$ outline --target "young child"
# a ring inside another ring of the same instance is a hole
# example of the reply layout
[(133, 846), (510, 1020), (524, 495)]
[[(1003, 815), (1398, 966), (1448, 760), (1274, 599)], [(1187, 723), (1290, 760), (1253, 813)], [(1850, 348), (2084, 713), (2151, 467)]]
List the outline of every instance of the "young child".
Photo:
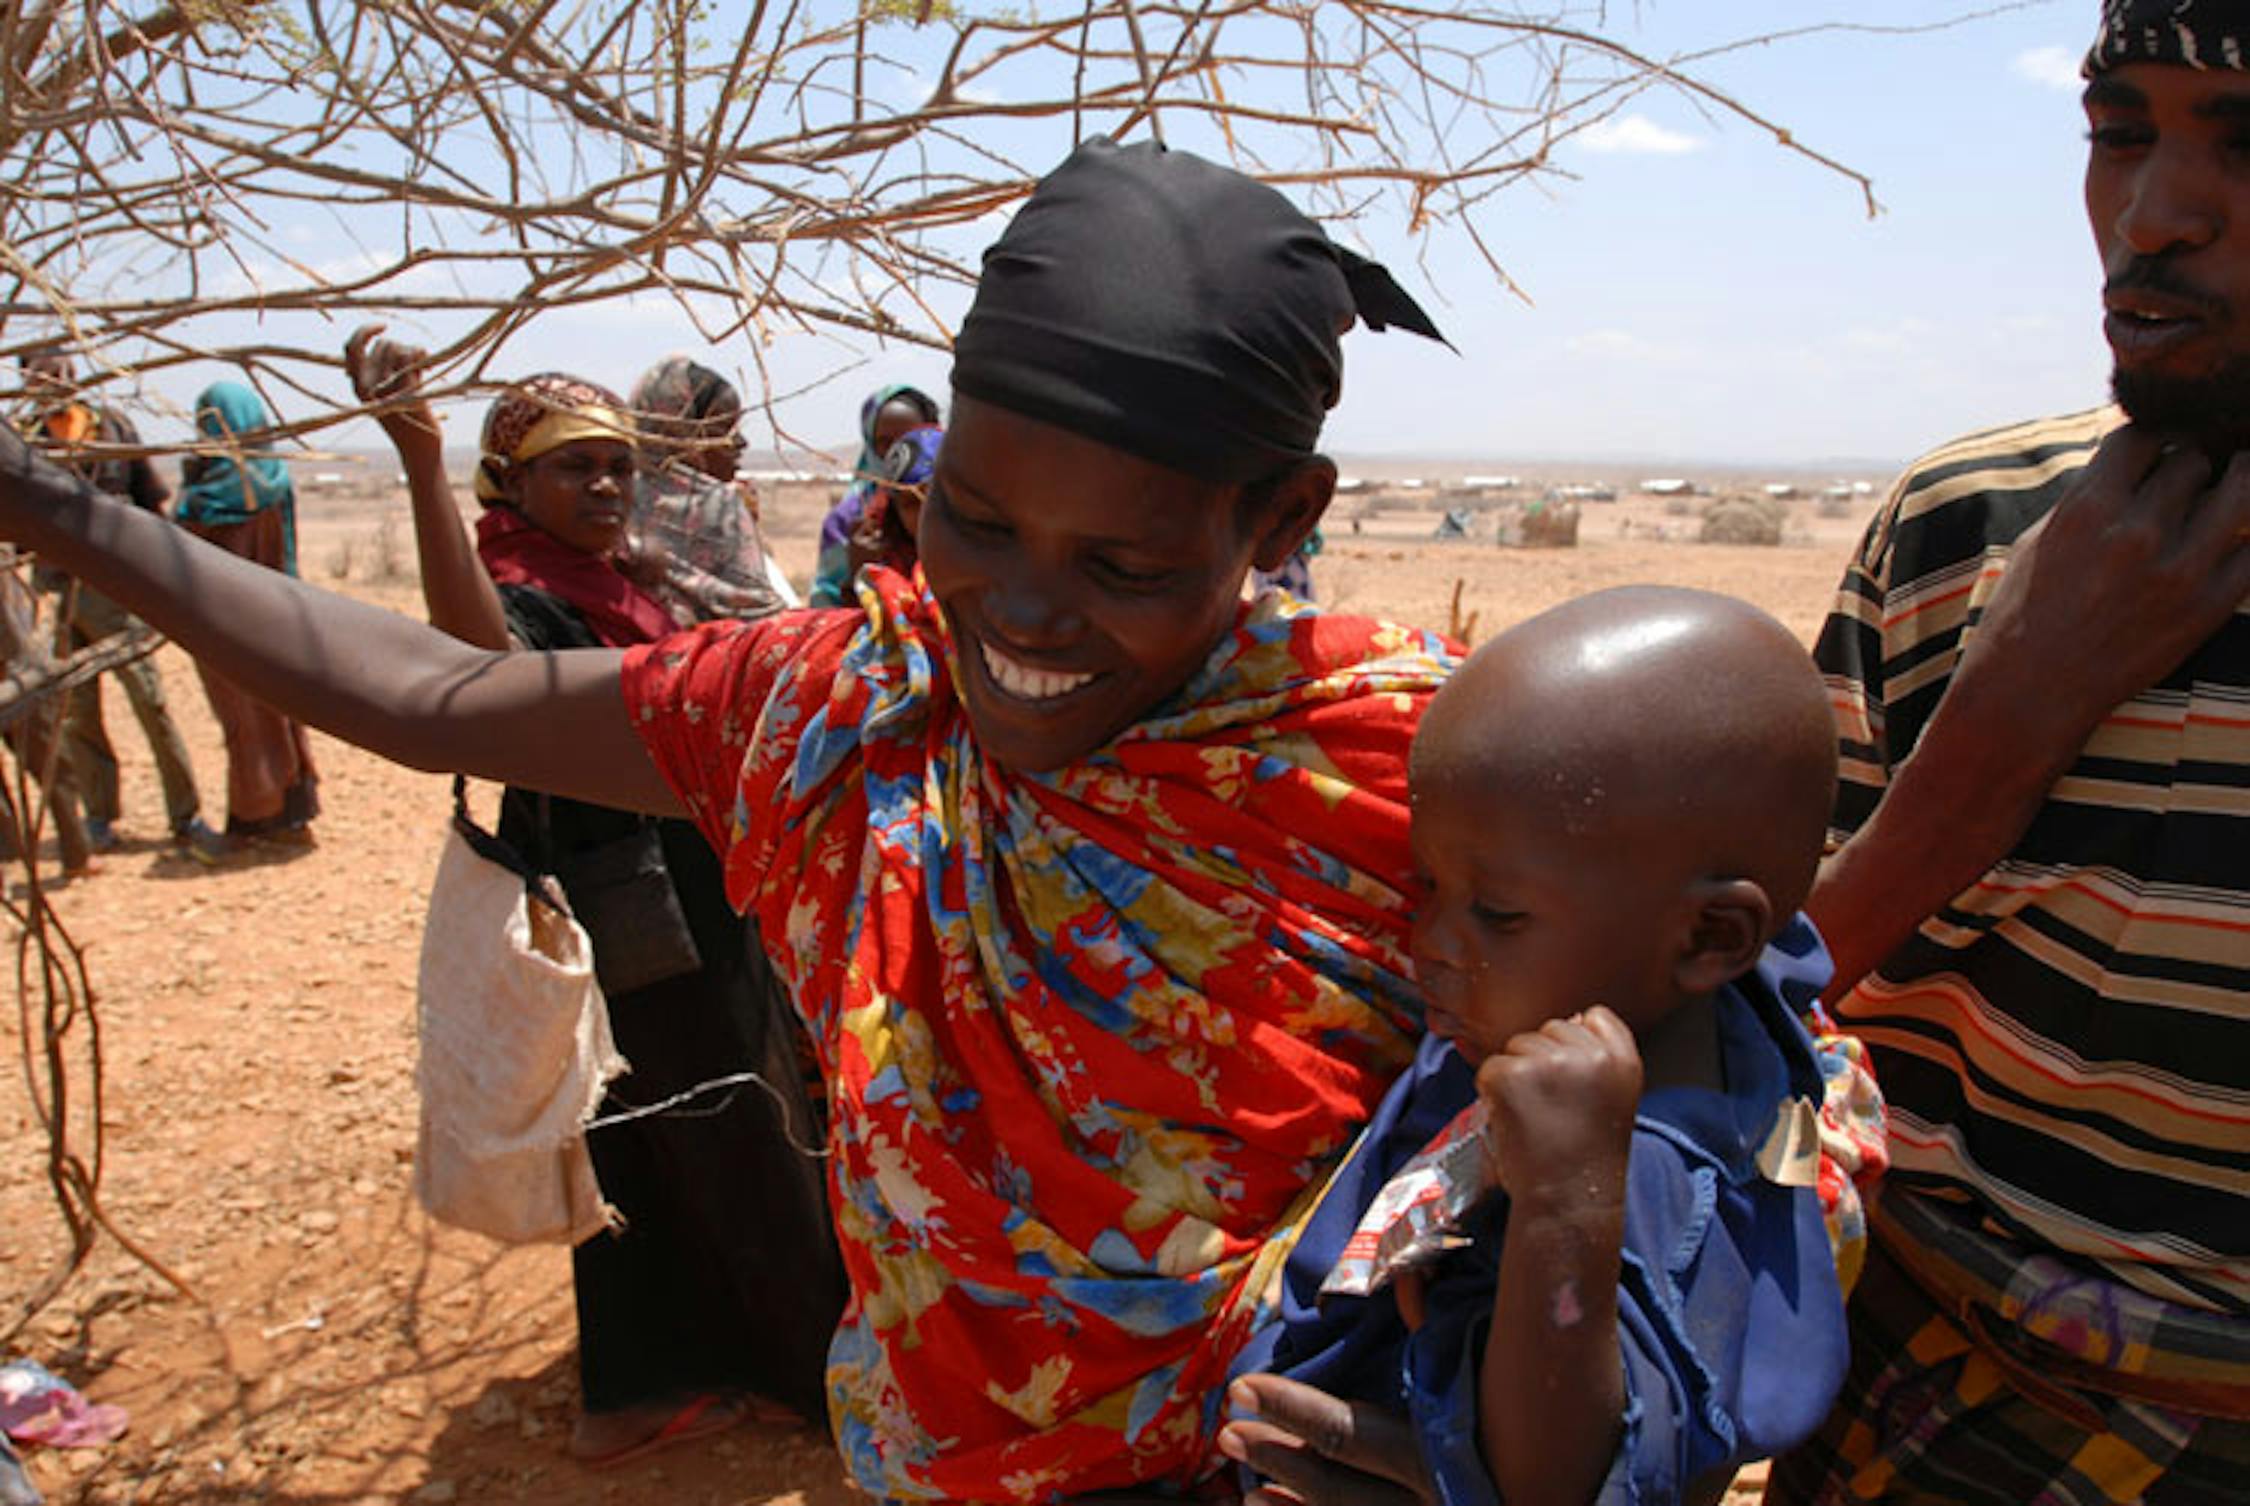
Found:
[[(1430, 1036), (1313, 1213), (1286, 1273), (1284, 1308), (1269, 1368), (1333, 1393), (1409, 1414), (1440, 1500), (1574, 1503), (1714, 1499), (1738, 1464), (1791, 1445), (1820, 1422), (1841, 1380), (1846, 1354), (1841, 1295), (1814, 1187), (1822, 1075), (1800, 1018), (1829, 976), (1825, 952), (1798, 910), (1818, 865), (1835, 779), (1834, 734), (1822, 685), (1805, 652), (1779, 624), (1743, 603), (1701, 592), (1635, 587), (1585, 597), (1532, 619), (1481, 648), (1431, 702), (1412, 747), (1412, 846), (1423, 884), (1413, 941)], [(1500, 1190), (1458, 1218), (1448, 1251), (1365, 1296), (1319, 1296), (1320, 1287), (1390, 1177), (1480, 1099), (1485, 1168)]]

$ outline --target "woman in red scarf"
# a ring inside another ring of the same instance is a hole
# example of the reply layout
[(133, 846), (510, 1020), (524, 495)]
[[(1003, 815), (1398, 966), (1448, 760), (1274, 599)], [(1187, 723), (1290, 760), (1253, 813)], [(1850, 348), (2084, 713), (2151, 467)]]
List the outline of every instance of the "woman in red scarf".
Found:
[[(735, 1424), (764, 1396), (819, 1419), (823, 1356), (844, 1292), (817, 1164), (791, 1148), (816, 1134), (790, 1022), (751, 928), (729, 907), (714, 853), (689, 824), (510, 787), (502, 797), (499, 834), (522, 854), (556, 871), (591, 931), (614, 1038), (632, 1070), (612, 1088), (601, 1115), (630, 1111), (731, 1073), (758, 1071), (787, 1102), (749, 1091), (595, 1129), (588, 1141), (604, 1194), (623, 1216), (624, 1229), (584, 1241), (573, 1252), (583, 1412), (570, 1444), (574, 1457), (604, 1465)], [(623, 649), (664, 639), (678, 626), (664, 608), (614, 567), (634, 493), (634, 431), (621, 401), (592, 383), (550, 373), (521, 382), (494, 401), (484, 425), (474, 491), (483, 505), (470, 555), (427, 405), (397, 407), (383, 419), (408, 475), (426, 603), (434, 626), (485, 649)], [(616, 852), (660, 854), (678, 909), (674, 934), (632, 936), (634, 977), (624, 979), (620, 937), (604, 931), (578, 873)], [(363, 396), (405, 396), (420, 352), (379, 340), (368, 328), (347, 346), (347, 365)]]
[(1383, 271), (1342, 251), (1278, 193), (1190, 155), (1093, 140), (1047, 179), (992, 249), (955, 350), (953, 421), (919, 520), (920, 572), (866, 571), (855, 608), (714, 625), (624, 653), (483, 653), (356, 604), (248, 575), (178, 540), (159, 540), (38, 462), (0, 448), (0, 529), (84, 574), (262, 695), (387, 756), (633, 809), (689, 814), (724, 856), (730, 898), (756, 914), (831, 1087), (828, 1176), (852, 1297), (830, 1353), (828, 1409), (855, 1479), (888, 1500), (1039, 1501), (1149, 1482), (1190, 1489), (1212, 1473), (1219, 1386), (1315, 1189), (1411, 1051), (1420, 1011), (1407, 971), (1406, 751), (1420, 710), (1453, 661), (1432, 635), (1241, 595), (1251, 567), (1278, 568), (1318, 521), (1336, 477), (1316, 442), (1341, 388), (1340, 334), (1357, 321), (1435, 331)]

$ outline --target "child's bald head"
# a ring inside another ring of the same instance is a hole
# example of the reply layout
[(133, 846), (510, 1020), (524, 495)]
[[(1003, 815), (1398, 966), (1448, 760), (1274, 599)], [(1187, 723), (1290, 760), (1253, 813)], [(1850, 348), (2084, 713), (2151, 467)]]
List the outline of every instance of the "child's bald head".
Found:
[(1598, 592), (1551, 609), (1498, 636), (1473, 655), (1430, 705), (1413, 748), (1414, 779), (1494, 781), (1539, 804), (1574, 835), (1690, 844), (1704, 867), (1761, 881), (1783, 920), (1803, 902), (1818, 862), (1835, 788), (1835, 731), (1823, 686), (1805, 650), (1778, 622), (1745, 602), (1699, 590), (1638, 586)]
[[(1705, 924), (1722, 931), (1741, 972), (1803, 902), (1816, 871), (1835, 791), (1835, 733), (1823, 686), (1805, 650), (1778, 622), (1743, 602), (1706, 592), (1656, 586), (1598, 592), (1542, 613), (1492, 640), (1469, 659), (1427, 708), (1412, 753), (1416, 852), (1426, 871), (1450, 866), (1461, 885), (1485, 884), (1484, 910), (1515, 914), (1508, 891), (1538, 889), (1544, 872), (1569, 891), (1541, 900), (1546, 909), (1598, 910), (1600, 924), (1572, 946), (1629, 950), (1648, 934), (1676, 953)], [(1657, 981), (1718, 974), (1718, 963), (1685, 971), (1654, 955), (1636, 973), (1611, 957), (1586, 985), (1611, 996), (1578, 1000), (1625, 1010), (1643, 995), (1647, 1009), (1696, 989)]]

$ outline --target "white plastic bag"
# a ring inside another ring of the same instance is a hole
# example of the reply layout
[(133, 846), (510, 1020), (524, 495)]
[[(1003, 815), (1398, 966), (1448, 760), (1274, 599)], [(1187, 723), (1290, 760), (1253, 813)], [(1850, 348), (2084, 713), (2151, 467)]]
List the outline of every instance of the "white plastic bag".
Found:
[(432, 1218), (509, 1243), (575, 1243), (616, 1224), (616, 1213), (602, 1199), (585, 1141), (585, 1129), (609, 1081), (629, 1068), (614, 1048), (585, 933), (565, 908), (558, 886), (503, 864), (521, 859), (469, 821), (457, 791), (457, 810), (431, 891), (418, 978), (420, 1129), (415, 1194)]

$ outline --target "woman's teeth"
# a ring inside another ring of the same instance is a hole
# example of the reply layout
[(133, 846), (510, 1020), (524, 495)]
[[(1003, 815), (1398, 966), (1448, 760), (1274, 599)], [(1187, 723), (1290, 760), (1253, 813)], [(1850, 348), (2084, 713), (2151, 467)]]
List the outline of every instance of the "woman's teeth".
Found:
[(1069, 674), (1034, 669), (1004, 656), (987, 644), (979, 643), (983, 662), (992, 681), (1010, 695), (1027, 700), (1047, 700), (1066, 694), (1090, 682), (1096, 676), (1087, 673)]

